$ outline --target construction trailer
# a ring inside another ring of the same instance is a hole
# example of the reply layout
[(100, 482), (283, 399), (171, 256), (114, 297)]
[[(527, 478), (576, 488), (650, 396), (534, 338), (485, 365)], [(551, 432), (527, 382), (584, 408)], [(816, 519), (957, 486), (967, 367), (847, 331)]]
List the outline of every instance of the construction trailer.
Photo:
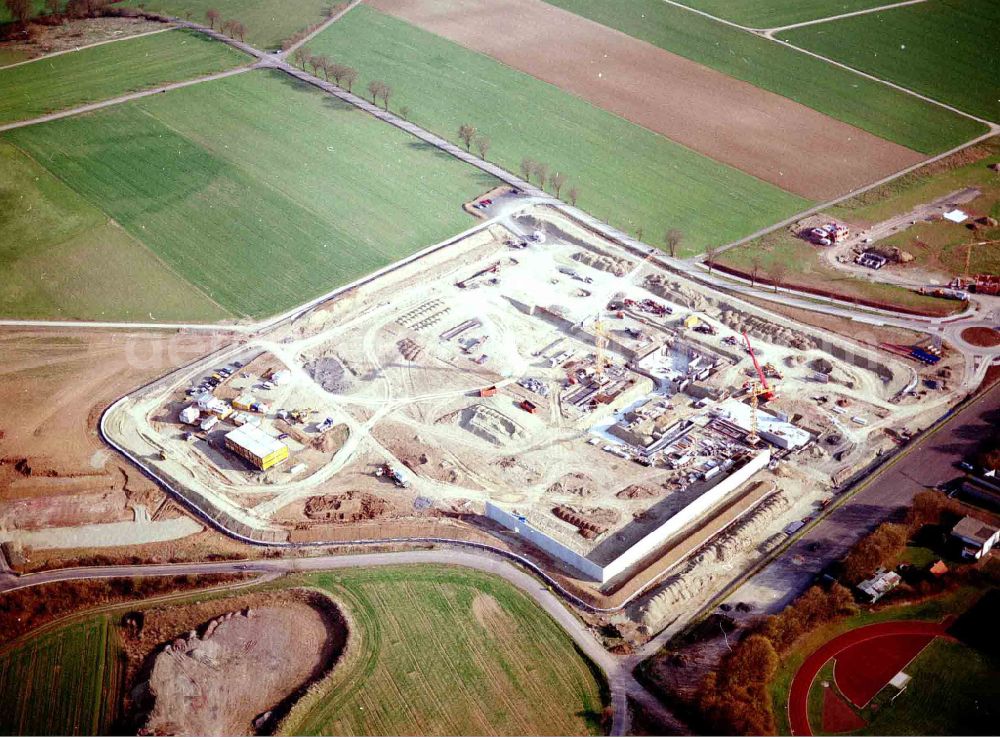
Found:
[(226, 434), (225, 439), (225, 447), (243, 458), (260, 470), (266, 470), (288, 459), (290, 454), (287, 446), (258, 427), (250, 424), (245, 424)]

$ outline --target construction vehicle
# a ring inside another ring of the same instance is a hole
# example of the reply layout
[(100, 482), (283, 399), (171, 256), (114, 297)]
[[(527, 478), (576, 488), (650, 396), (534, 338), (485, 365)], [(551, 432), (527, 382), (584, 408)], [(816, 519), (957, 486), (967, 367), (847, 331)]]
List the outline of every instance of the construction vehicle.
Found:
[(783, 376), (777, 368), (771, 363), (767, 363), (763, 365), (762, 369), (765, 375), (770, 378), (781, 380)]
[(388, 463), (383, 463), (376, 468), (375, 476), (381, 478), (386, 478), (393, 482), (398, 487), (403, 488), (407, 488), (411, 485), (403, 473), (399, 470), (394, 468)]

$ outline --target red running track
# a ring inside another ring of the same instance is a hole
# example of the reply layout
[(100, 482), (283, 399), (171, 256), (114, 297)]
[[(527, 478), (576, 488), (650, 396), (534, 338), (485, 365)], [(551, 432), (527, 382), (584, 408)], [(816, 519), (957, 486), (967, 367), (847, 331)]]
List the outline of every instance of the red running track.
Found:
[(845, 632), (824, 644), (806, 658), (793, 678), (789, 693), (788, 713), (791, 734), (804, 736), (813, 734), (808, 719), (808, 696), (810, 688), (816, 676), (825, 663), (847, 649), (864, 642), (885, 636), (908, 635), (936, 637), (945, 634), (947, 625), (943, 622), (893, 621), (870, 625)]

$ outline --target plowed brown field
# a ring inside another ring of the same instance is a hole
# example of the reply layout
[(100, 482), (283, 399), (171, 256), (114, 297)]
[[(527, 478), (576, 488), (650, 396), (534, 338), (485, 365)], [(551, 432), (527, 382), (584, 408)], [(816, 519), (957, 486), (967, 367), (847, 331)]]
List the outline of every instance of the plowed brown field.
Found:
[(730, 77), (606, 27), (537, 0), (367, 0), (371, 6), (554, 85), (688, 147), (798, 195), (816, 200), (828, 200), (924, 159), (921, 154), (824, 115), (805, 106)]

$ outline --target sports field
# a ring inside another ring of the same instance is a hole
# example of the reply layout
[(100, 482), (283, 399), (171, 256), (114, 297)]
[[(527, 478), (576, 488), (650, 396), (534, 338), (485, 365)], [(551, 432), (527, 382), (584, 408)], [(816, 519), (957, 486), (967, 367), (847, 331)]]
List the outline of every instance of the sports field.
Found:
[(246, 0), (125, 0), (121, 4), (126, 6), (141, 7), (147, 10), (208, 25), (205, 14), (209, 8), (219, 11), (222, 20), (236, 19), (247, 27), (246, 41), (257, 48), (266, 49), (279, 49), (283, 41), (298, 32), (325, 20), (329, 9), (338, 5), (337, 0)]
[(347, 608), (353, 629), (347, 653), (327, 681), (295, 708), (281, 731), (286, 734), (345, 734), (368, 735), (401, 734), (598, 734), (603, 703), (602, 686), (569, 637), (527, 597), (497, 577), (459, 568), (422, 566), (350, 571), (308, 576), (307, 581), (328, 591)]
[(780, 37), (798, 45), (949, 104), (990, 121), (1000, 121), (1000, 4), (993, 0), (929, 0), (923, 3), (781, 32)]
[(987, 131), (985, 126), (944, 109), (748, 32), (737, 29), (659, 0), (546, 0), (552, 4), (561, 7), (724, 73), (794, 100), (836, 119), (852, 124), (868, 132), (925, 154), (941, 153)]
[(0, 734), (52, 734), (75, 735), (109, 734), (118, 709), (124, 669), (124, 657), (119, 638), (108, 614), (98, 616), (51, 631), (13, 649), (0, 653)]
[(154, 254), (102, 212), (13, 145), (0, 136), (0, 260), (0, 316), (25, 319), (158, 320), (214, 321), (231, 316), (195, 289), (160, 261)]
[(365, 6), (357, 7), (309, 44), (313, 53), (326, 53), (361, 70), (355, 88), (363, 90), (370, 79), (382, 79), (393, 87), (392, 108), (408, 107), (411, 120), (455, 142), (460, 124), (472, 123), (492, 140), (487, 158), (517, 173), (525, 156), (539, 160), (568, 177), (562, 196), (572, 187), (579, 187), (579, 205), (593, 215), (634, 233), (642, 227), (645, 241), (657, 245), (668, 228), (679, 228), (685, 235), (683, 253), (693, 255), (709, 244), (729, 241), (806, 207), (807, 201), (696, 153), (554, 87), (508, 67), (492, 59)]
[(888, 4), (887, 0), (677, 0), (683, 4), (710, 14), (751, 28), (766, 29), (833, 16)]
[(49, 113), (154, 87), (163, 84), (219, 72), (249, 61), (249, 57), (228, 46), (214, 41), (201, 34), (184, 30), (174, 30), (84, 49), (0, 70), (0, 123), (33, 118)]
[[(98, 208), (173, 270), (231, 313), (260, 317), (283, 311), (448, 237), (474, 224), (460, 204), (497, 184), (491, 177), (415, 141), (407, 135), (278, 72), (259, 71), (208, 82), (89, 114), (10, 131), (0, 136), (20, 148), (94, 208)], [(117, 304), (123, 297), (115, 292), (90, 294), (91, 298)], [(40, 248), (57, 243), (39, 231)]]

